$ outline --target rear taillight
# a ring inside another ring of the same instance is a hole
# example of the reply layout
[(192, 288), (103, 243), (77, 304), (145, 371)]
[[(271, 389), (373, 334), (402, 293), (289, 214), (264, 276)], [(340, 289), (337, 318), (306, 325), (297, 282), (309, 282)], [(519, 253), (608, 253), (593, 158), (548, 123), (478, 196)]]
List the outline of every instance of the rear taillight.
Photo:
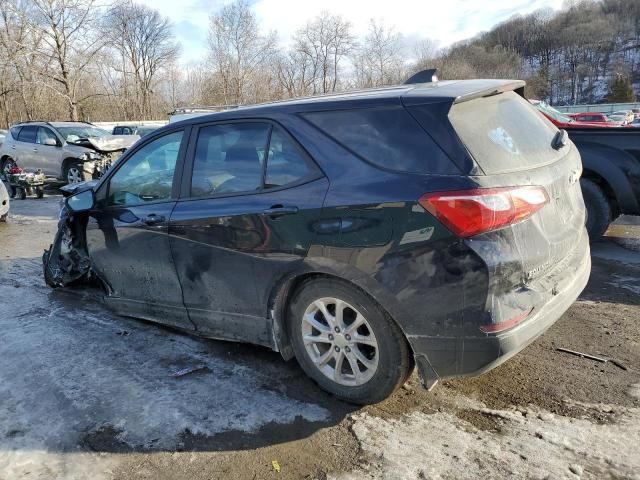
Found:
[(542, 208), (549, 200), (546, 190), (540, 186), (527, 186), (523, 187), (484, 188), (456, 191), (429, 193), (422, 196), (419, 200), (420, 205), (433, 215), (459, 237), (467, 237), (497, 229), (519, 222), (529, 217)]

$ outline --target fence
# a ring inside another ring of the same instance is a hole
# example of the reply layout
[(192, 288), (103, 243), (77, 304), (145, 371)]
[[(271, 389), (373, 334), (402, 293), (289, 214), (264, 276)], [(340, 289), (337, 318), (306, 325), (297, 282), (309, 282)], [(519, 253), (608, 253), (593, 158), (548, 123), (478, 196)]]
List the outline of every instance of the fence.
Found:
[(640, 103), (619, 103), (617, 104), (600, 104), (584, 105), (562, 106), (554, 106), (554, 108), (561, 112), (566, 113), (596, 112), (606, 114), (610, 114), (616, 111), (625, 110), (630, 110), (635, 108), (640, 109)]

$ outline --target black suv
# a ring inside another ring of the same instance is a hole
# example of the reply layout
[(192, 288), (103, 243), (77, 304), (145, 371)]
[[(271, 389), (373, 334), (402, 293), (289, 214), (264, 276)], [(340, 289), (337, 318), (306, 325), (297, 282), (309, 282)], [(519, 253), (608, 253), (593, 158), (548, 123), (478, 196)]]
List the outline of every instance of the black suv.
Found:
[(524, 82), (501, 80), (470, 80), (413, 84), (254, 106), (193, 118), (163, 127), (141, 140), (98, 182), (69, 189), (58, 233), (44, 259), (46, 281), (53, 287), (93, 277), (104, 285), (107, 304), (121, 314), (160, 322), (204, 337), (254, 343), (279, 351), (285, 359), (296, 357), (304, 371), (325, 389), (343, 399), (359, 403), (380, 402), (404, 382), (416, 364), (427, 388), (441, 378), (480, 374), (502, 363), (540, 335), (565, 312), (586, 285), (590, 271), (590, 257), (580, 185), (581, 161), (573, 144), (521, 97)]

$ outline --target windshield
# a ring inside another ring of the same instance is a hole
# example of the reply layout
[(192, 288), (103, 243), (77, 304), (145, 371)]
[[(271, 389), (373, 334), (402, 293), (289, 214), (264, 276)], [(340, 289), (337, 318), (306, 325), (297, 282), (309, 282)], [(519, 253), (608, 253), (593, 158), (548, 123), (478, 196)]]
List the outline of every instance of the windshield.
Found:
[(539, 110), (543, 112), (557, 121), (567, 123), (574, 121), (573, 119), (563, 114), (557, 110), (550, 106), (544, 102), (540, 102), (535, 105)]
[(99, 128), (88, 125), (86, 126), (59, 127), (56, 129), (60, 132), (67, 142), (74, 142), (80, 139), (87, 138), (103, 137), (111, 134), (106, 131)]

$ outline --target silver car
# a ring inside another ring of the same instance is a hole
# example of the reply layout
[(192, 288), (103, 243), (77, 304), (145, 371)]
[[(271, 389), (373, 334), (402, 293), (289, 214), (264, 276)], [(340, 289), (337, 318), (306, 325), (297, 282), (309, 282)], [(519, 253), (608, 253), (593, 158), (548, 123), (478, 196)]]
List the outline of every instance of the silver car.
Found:
[(47, 177), (69, 183), (74, 183), (98, 177), (130, 146), (141, 137), (134, 135), (113, 135), (88, 123), (78, 122), (28, 122), (18, 124), (12, 127), (0, 147), (0, 173), (4, 177), (13, 168), (17, 166), (28, 171), (41, 170)]

